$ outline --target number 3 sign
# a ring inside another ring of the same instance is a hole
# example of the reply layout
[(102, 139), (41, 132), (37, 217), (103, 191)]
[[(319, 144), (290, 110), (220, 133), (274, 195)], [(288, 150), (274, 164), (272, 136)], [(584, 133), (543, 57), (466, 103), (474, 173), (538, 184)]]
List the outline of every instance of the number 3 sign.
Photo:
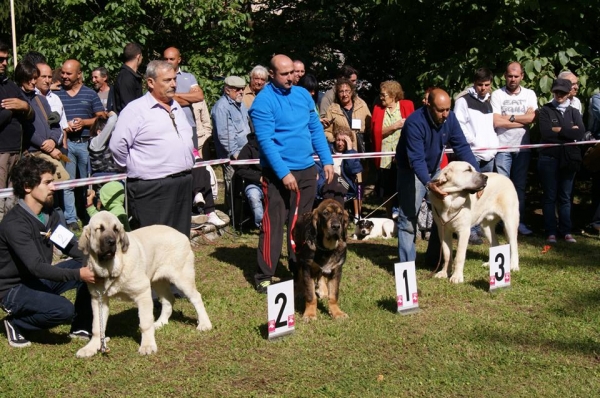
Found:
[(411, 261), (412, 262), (396, 263), (395, 266), (396, 294), (396, 299), (399, 313), (405, 314), (419, 311), (418, 304), (418, 297), (416, 277), (415, 262)]
[(294, 291), (293, 280), (288, 281), (268, 286), (267, 290), (268, 312), (268, 336), (269, 340), (277, 338), (293, 332), (295, 328), (295, 324)]
[(510, 274), (510, 245), (507, 244), (490, 248), (489, 256), (490, 272), (489, 276), (490, 284), (490, 291), (501, 288), (510, 287), (510, 283), (511, 279)]

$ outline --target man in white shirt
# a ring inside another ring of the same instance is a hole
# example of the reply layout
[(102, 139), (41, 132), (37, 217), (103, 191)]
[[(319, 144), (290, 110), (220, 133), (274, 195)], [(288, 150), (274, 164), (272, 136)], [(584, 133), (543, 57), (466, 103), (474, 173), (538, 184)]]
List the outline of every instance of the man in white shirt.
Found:
[(37, 67), (40, 73), (36, 83), (36, 93), (43, 95), (47, 100), (52, 111), (57, 113), (60, 117), (60, 126), (62, 130), (66, 129), (68, 126), (62, 102), (58, 96), (50, 89), (52, 82), (52, 76), (53, 72), (49, 65), (42, 63), (37, 63)]
[[(529, 127), (536, 117), (538, 108), (536, 95), (532, 90), (525, 88), (520, 85), (524, 75), (523, 68), (519, 62), (510, 62), (507, 67), (505, 74), (506, 86), (492, 92), (491, 102), (494, 113), (494, 125), (498, 138), (500, 146), (508, 146), (512, 147), (530, 144)], [(518, 195), (520, 217), (519, 234), (528, 235), (532, 233), (523, 222), (525, 203), (525, 192), (531, 154), (529, 149), (520, 149), (516, 148), (498, 152), (495, 158), (497, 172), (510, 178), (514, 185)]]

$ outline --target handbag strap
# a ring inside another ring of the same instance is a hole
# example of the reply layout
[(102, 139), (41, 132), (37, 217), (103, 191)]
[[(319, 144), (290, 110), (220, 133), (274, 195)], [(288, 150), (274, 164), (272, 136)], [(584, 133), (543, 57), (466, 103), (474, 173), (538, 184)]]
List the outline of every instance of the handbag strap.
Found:
[(48, 117), (43, 105), (37, 94), (36, 94), (34, 98), (38, 104), (45, 118), (46, 122), (48, 121)]

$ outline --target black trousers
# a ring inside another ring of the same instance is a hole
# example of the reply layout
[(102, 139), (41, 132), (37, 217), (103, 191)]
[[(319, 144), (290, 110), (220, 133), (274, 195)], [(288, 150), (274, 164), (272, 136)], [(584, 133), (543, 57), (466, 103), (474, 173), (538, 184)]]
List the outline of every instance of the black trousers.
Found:
[[(298, 193), (287, 190), (280, 179), (275, 175), (271, 169), (263, 168), (263, 181), (262, 185), (265, 209), (259, 239), (257, 254), (257, 271), (255, 275), (256, 284), (270, 279), (274, 276), (282, 249), (284, 225), (287, 221), (287, 242), (290, 271), (294, 272), (296, 256), (291, 241), (296, 218), (312, 209), (316, 194), (317, 182), (317, 169), (315, 165), (307, 169), (298, 171), (292, 171), (292, 175), (296, 178), (299, 189)], [(296, 207), (298, 210), (296, 217)]]
[(204, 209), (204, 213), (207, 214), (215, 211), (215, 207), (212, 189), (211, 187), (210, 174), (205, 166), (192, 169), (192, 200), (199, 191), (203, 195), (205, 202)]
[(134, 219), (131, 225), (133, 229), (157, 224), (170, 226), (187, 236), (190, 235), (191, 222), (192, 190), (192, 177), (190, 172), (171, 177), (149, 180), (127, 179), (127, 190), (129, 205), (129, 213)]

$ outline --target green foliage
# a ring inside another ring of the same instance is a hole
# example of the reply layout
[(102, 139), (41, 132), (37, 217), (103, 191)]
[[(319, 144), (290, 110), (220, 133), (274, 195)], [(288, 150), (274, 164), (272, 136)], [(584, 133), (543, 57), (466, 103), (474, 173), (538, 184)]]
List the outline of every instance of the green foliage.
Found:
[(65, 59), (74, 58), (80, 61), (89, 83), (91, 69), (104, 65), (114, 78), (120, 67), (123, 48), (129, 41), (142, 44), (145, 62), (160, 58), (164, 49), (170, 46), (179, 47), (184, 58), (184, 68), (195, 74), (206, 93), (209, 102), (214, 101), (221, 91), (222, 84), (213, 78), (231, 74), (246, 75), (248, 68), (244, 58), (250, 43), (250, 18), (245, 0), (235, 0), (227, 2), (215, 0), (122, 0), (116, 1), (64, 0), (40, 0), (36, 2), (25, 2), (24, 9), (28, 7), (31, 11), (26, 18), (21, 14), (18, 32), (20, 36), (19, 50), (21, 54), (29, 50), (41, 51), (53, 66), (59, 66)]

